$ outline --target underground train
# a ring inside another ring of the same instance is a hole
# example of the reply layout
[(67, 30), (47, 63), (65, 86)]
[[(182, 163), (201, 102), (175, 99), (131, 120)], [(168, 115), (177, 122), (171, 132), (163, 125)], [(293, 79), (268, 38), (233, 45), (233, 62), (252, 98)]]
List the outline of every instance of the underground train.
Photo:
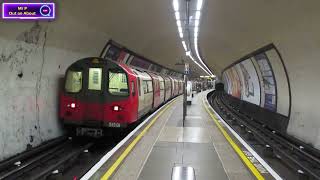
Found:
[(170, 99), (183, 93), (183, 81), (175, 77), (171, 77), (166, 75), (160, 75), (155, 73), (137, 70), (121, 63), (106, 59), (92, 57), (83, 59), (77, 61), (67, 68), (64, 80), (64, 89), (60, 94), (59, 117), (62, 121), (68, 132), (78, 136), (94, 136), (99, 137), (107, 134), (117, 129), (125, 129), (148, 113), (153, 111)]

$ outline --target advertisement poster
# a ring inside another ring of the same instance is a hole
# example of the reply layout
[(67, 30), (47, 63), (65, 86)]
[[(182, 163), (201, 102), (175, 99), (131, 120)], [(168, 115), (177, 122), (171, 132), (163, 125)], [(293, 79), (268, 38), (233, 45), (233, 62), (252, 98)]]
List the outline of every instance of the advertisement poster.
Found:
[(265, 99), (263, 107), (272, 111), (276, 111), (277, 108), (276, 107), (277, 102), (276, 101), (276, 89), (275, 78), (273, 73), (272, 68), (269, 61), (267, 57), (264, 53), (262, 53), (260, 54), (255, 56), (255, 59), (259, 66), (259, 69), (261, 73), (263, 80), (263, 84), (262, 84), (264, 91)]
[(118, 62), (122, 63), (126, 63), (127, 60), (129, 56), (129, 54), (124, 51), (122, 51), (119, 53), (119, 57), (117, 59)]
[(224, 89), (227, 94), (231, 94), (230, 87), (231, 87), (230, 82), (227, 75), (226, 70), (223, 74)]
[(258, 105), (260, 105), (260, 86), (258, 76), (254, 66), (251, 60), (250, 59), (246, 59), (248, 60), (245, 60), (240, 63), (239, 63), (234, 67), (237, 69), (241, 83), (241, 99), (248, 102)]
[(231, 95), (240, 99), (241, 97), (241, 86), (239, 77), (237, 72), (235, 68), (233, 67), (231, 68), (226, 71), (228, 79), (228, 80), (230, 83), (228, 87), (228, 89), (230, 93), (230, 95)]
[(139, 58), (135, 56), (130, 63), (131, 66), (133, 66), (148, 70), (150, 65), (152, 64)]
[(121, 50), (121, 49), (115, 46), (110, 46), (110, 47), (107, 52), (104, 58), (109, 58), (113, 60), (117, 60), (120, 54)]

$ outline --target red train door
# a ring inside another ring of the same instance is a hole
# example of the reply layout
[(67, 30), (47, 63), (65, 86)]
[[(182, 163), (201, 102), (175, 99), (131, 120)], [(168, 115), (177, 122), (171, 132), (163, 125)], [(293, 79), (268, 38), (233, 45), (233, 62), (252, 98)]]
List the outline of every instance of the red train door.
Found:
[(160, 104), (160, 81), (158, 77), (156, 77), (158, 76), (152, 73), (147, 73), (151, 76), (153, 84), (153, 109), (157, 108)]

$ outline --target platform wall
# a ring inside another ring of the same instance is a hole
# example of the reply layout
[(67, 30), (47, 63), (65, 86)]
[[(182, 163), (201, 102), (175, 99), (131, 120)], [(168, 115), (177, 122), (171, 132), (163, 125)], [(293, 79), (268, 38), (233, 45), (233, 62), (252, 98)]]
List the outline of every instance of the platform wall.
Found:
[(61, 86), (62, 78), (67, 67), (72, 63), (80, 58), (99, 55), (104, 45), (109, 38), (106, 34), (99, 32), (80, 22), (67, 13), (66, 9), (60, 7), (59, 15), (64, 17), (63, 19), (58, 17), (54, 22), (0, 22), (0, 161), (24, 151), (28, 148), (35, 147), (43, 142), (62, 135), (63, 131), (57, 116), (58, 114), (58, 93)]
[[(290, 135), (320, 150), (320, 125), (319, 116), (320, 118), (319, 103), (320, 99), (319, 94), (320, 89), (319, 82), (320, 73), (319, 68), (320, 64), (319, 41), (319, 34), (317, 33), (320, 28), (320, 26), (315, 23), (317, 15), (313, 16), (307, 16), (303, 18), (310, 20), (291, 22), (290, 30), (287, 28), (283, 28), (275, 33), (271, 39), (259, 44), (262, 44), (251, 51), (253, 51), (262, 47), (268, 42), (272, 42), (278, 50), (282, 58), (288, 73), (288, 78), (290, 85), (291, 97), (287, 90), (289, 84), (286, 83), (287, 79), (283, 70), (279, 64), (279, 58), (276, 53), (271, 51), (266, 53), (270, 59), (277, 82), (277, 111), (285, 116), (288, 112), (289, 120), (286, 132)], [(291, 107), (289, 106), (288, 101), (291, 98)]]

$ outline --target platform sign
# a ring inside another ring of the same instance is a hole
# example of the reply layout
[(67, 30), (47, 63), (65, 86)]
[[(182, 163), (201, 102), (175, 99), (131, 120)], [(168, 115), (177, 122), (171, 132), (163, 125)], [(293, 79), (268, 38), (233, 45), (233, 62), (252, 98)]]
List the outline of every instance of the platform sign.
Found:
[(55, 19), (55, 3), (2, 3), (2, 18), (5, 19), (30, 20), (45, 19)]
[(188, 75), (190, 74), (190, 70), (189, 63), (185, 63), (185, 74)]

